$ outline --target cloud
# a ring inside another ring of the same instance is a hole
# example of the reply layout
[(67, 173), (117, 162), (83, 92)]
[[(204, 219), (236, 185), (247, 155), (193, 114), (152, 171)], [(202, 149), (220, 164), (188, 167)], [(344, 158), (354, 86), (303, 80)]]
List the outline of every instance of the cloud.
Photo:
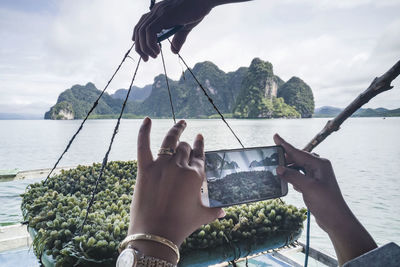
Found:
[[(400, 58), (400, 22), (396, 11), (400, 8), (400, 1), (375, 1), (363, 0), (349, 1), (286, 0), (282, 1), (255, 1), (216, 7), (199, 26), (194, 29), (182, 50), (182, 55), (191, 66), (200, 61), (211, 60), (225, 71), (232, 71), (242, 66), (248, 66), (252, 58), (259, 57), (274, 63), (274, 72), (286, 80), (293, 76), (299, 76), (313, 88), (317, 106), (328, 105), (344, 106), (368, 86), (374, 77), (383, 73)], [(8, 112), (12, 109), (42, 114), (54, 104), (59, 93), (77, 83), (84, 84), (93, 81), (99, 89), (103, 87), (130, 45), (133, 26), (148, 8), (147, 1), (120, 0), (115, 2), (103, 0), (68, 1), (64, 0), (32, 7), (10, 1), (0, 4), (0, 36), (2, 43), (0, 50), (0, 112)], [(142, 64), (136, 84), (141, 86), (153, 82), (153, 77), (162, 72), (161, 58)], [(368, 105), (397, 108), (400, 98), (397, 80), (397, 88), (380, 96)], [(163, 44), (169, 77), (177, 79), (183, 70), (176, 56), (170, 53), (168, 44)], [(135, 64), (129, 60), (110, 88), (110, 92), (128, 86)]]
[(352, 9), (359, 8), (364, 6), (379, 7), (387, 7), (398, 6), (399, 3), (398, 0), (383, 0), (379, 1), (369, 0), (350, 0), (352, 1), (344, 0), (335, 0), (337, 1), (325, 0), (284, 0), (285, 2), (293, 4), (294, 3), (306, 4), (311, 6), (315, 9), (329, 10), (336, 9)]

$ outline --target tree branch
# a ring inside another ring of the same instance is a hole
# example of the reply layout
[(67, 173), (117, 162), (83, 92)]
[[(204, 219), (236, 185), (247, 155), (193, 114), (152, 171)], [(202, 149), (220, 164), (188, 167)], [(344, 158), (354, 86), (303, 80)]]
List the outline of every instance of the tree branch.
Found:
[(392, 89), (391, 83), (400, 73), (400, 60), (395, 65), (384, 74), (380, 77), (375, 78), (372, 82), (370, 86), (349, 104), (344, 110), (333, 119), (328, 121), (324, 128), (307, 144), (303, 150), (310, 152), (324, 140), (332, 133), (339, 130), (342, 123), (361, 107), (368, 102), (377, 95), (385, 91)]

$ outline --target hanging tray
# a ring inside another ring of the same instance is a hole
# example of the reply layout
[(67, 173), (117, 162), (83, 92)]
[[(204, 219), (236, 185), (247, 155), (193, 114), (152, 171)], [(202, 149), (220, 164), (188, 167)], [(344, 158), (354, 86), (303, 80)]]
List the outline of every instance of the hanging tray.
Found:
[[(183, 254), (180, 261), (179, 266), (186, 267), (184, 266), (199, 267), (213, 265), (218, 263), (227, 262), (259, 253), (278, 248), (291, 244), (301, 236), (302, 230), (298, 230), (290, 234), (290, 236), (282, 235), (277, 235), (264, 240), (257, 240), (249, 242), (235, 243), (230, 246), (223, 245), (210, 249), (203, 249), (195, 251), (191, 251)], [(47, 255), (45, 250), (41, 257), (42, 264), (46, 267), (55, 267), (55, 261), (52, 255)], [(28, 232), (33, 240), (38, 233), (33, 228), (29, 227)]]

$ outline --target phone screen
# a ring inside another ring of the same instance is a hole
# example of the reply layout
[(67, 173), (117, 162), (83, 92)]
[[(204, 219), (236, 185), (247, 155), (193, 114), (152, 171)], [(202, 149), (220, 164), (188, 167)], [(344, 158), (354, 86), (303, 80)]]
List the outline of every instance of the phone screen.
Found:
[(275, 172), (278, 165), (284, 165), (283, 148), (278, 146), (272, 147), (263, 147), (243, 149), (214, 151), (205, 153), (205, 161), (206, 183), (203, 184), (202, 193), (203, 202), (206, 206), (213, 207), (221, 207), (267, 199), (280, 197), (287, 194), (287, 184), (280, 179)]

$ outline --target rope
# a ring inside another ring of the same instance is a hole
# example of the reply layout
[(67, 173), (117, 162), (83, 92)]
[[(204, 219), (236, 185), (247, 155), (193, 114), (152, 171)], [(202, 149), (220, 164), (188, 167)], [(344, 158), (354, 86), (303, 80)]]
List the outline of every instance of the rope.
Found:
[(155, 4), (155, 0), (151, 0), (149, 9), (151, 10), (154, 6)]
[(166, 81), (166, 83), (168, 91), (170, 104), (173, 118), (174, 124), (176, 124), (176, 119), (173, 105), (172, 100), (172, 98), (169, 83), (166, 69), (165, 62), (162, 49), (161, 43), (159, 43), (163, 67)]
[[(217, 112), (222, 120), (226, 125), (239, 143), (242, 147), (243, 148), (245, 148), (242, 142), (241, 141), (230, 126), (223, 115), (216, 106), (213, 100), (209, 95), (195, 75), (191, 69), (179, 53), (177, 53), (178, 56), (184, 64), (196, 82), (203, 92), (206, 97), (213, 107)], [(168, 38), (168, 40), (172, 46), (173, 45), (172, 43)]]
[(82, 231), (86, 221), (91, 208), (94, 202), (94, 199), (97, 192), (97, 188), (100, 180), (101, 180), (104, 170), (108, 161), (108, 157), (112, 147), (114, 140), (115, 137), (118, 132), (119, 127), (122, 116), (132, 88), (141, 60), (141, 58), (139, 58), (136, 68), (134, 73), (125, 99), (115, 127), (113, 133), (108, 149), (103, 159), (102, 164), (98, 178), (96, 180), (95, 187), (92, 193), (91, 199), (87, 208), (87, 211), (84, 219), (82, 223), (81, 230)]
[[(223, 121), (229, 129), (241, 146), (243, 148), (245, 148), (242, 142), (241, 141), (230, 126), (223, 115), (219, 110), (212, 99), (194, 74), (191, 69), (186, 63), (182, 57), (179, 53), (177, 53), (178, 57), (182, 61), (193, 77), (198, 85), (202, 90), (204, 94), (213, 107), (217, 112)], [(173, 117), (174, 123), (176, 123), (175, 114), (173, 106), (171, 94), (167, 75), (166, 71), (164, 58), (161, 46), (161, 43), (159, 43), (160, 47), (160, 49), (163, 65), (169, 96), (172, 113)], [(151, 0), (150, 6), (150, 10), (154, 7), (155, 3), (155, 0)], [(173, 45), (171, 41), (168, 38), (169, 44)]]
[(133, 47), (135, 43), (133, 43), (129, 49), (128, 49), (123, 58), (104, 88), (101, 93), (96, 100), (84, 119), (78, 129), (69, 141), (66, 147), (47, 176), (44, 181), (44, 183), (46, 183), (48, 179), (56, 168), (66, 152), (68, 151), (74, 140), (81, 130), (82, 130), (83, 126), (90, 115), (91, 114), (98, 104), (98, 102), (105, 92), (111, 82), (114, 78), (117, 73), (118, 72), (125, 61)]
[(307, 267), (308, 265), (309, 252), (310, 240), (310, 220), (311, 214), (309, 208), (307, 211), (307, 220), (306, 237), (306, 241), (305, 254), (305, 258), (304, 267)]

